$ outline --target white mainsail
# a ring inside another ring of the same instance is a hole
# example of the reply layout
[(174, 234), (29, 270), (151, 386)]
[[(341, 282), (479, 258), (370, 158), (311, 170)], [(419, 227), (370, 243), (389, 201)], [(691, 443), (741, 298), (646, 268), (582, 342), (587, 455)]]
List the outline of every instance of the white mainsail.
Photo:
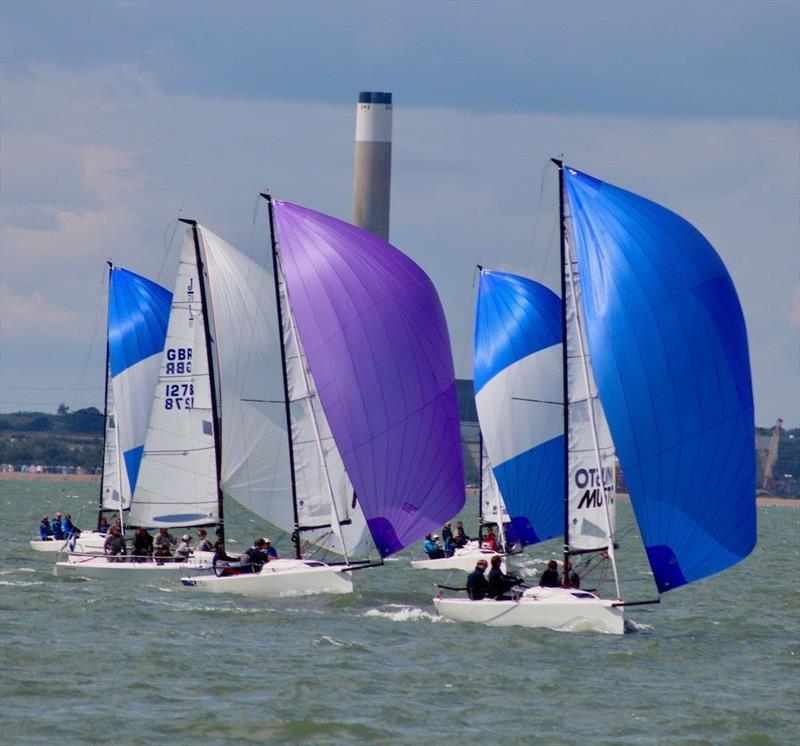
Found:
[(113, 386), (111, 381), (110, 368), (107, 364), (106, 405), (104, 451), (102, 485), (100, 504), (101, 510), (108, 510), (121, 511), (130, 508), (130, 497), (129, 490), (124, 498), (121, 482), (122, 476), (120, 466), (120, 450), (114, 402)]
[(206, 334), (204, 325), (201, 290), (193, 238), (188, 230), (183, 246), (172, 302), (167, 333), (135, 494), (128, 521), (134, 526), (165, 527), (208, 525), (218, 523), (218, 480)]
[(295, 483), (299, 526), (303, 529), (302, 540), (339, 554), (368, 554), (370, 546), (370, 535), (353, 487), (347, 475), (318, 396), (315, 384), (295, 325), (293, 312), (286, 293), (282, 270), (279, 262), (279, 290), (282, 312), (288, 388), (291, 405), (292, 441), (295, 470)]
[(490, 462), (482, 444), (483, 451), (481, 459), (481, 515), (483, 524), (495, 522), (498, 530), (497, 537), (504, 547), (506, 543), (505, 534), (505, 525), (510, 522), (510, 518), (506, 510), (505, 505)]
[[(565, 265), (566, 289), (565, 299), (567, 342), (567, 373), (569, 397), (569, 413), (568, 454), (569, 548), (574, 551), (603, 549), (613, 545), (615, 526), (615, 450), (606, 419), (598, 394), (589, 353), (585, 340), (581, 310), (581, 284), (578, 264), (571, 254), (572, 237), (568, 230), (566, 241)], [(567, 215), (567, 225), (572, 224)]]

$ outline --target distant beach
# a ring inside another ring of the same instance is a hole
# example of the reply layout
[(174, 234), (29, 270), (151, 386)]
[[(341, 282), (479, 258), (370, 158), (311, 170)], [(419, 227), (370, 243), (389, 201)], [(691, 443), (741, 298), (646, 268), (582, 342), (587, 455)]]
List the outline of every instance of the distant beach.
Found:
[[(28, 473), (18, 472), (0, 472), (0, 480), (59, 481), (100, 482), (100, 475), (87, 474)], [(780, 506), (787, 505), (795, 508), (800, 507), (800, 499), (783, 497), (765, 496), (759, 496), (756, 498), (758, 506)], [(623, 492), (616, 496), (623, 501), (629, 501), (629, 496)], [(467, 493), (471, 495), (477, 495), (478, 490), (474, 488), (468, 488)]]

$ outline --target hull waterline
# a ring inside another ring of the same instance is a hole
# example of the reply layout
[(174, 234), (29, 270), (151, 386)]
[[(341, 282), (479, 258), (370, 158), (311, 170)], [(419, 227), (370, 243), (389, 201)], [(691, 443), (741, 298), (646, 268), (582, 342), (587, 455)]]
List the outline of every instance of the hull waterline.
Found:
[(352, 574), (346, 566), (332, 566), (317, 562), (298, 560), (274, 560), (263, 567), (261, 572), (256, 574), (250, 573), (226, 576), (207, 575), (199, 576), (189, 574), (181, 578), (183, 585), (189, 588), (215, 593), (230, 593), (259, 598), (277, 598), (318, 594), (344, 594), (353, 592)]
[(474, 601), (464, 598), (435, 598), (434, 603), (440, 615), (453, 621), (478, 623), (490, 626), (517, 626), (531, 628), (541, 628), (567, 632), (596, 632), (608, 634), (624, 634), (624, 616), (622, 608), (613, 606), (616, 601), (600, 598), (588, 592), (568, 589), (536, 587), (527, 591), (524, 595), (515, 600), (501, 601), (490, 599)]

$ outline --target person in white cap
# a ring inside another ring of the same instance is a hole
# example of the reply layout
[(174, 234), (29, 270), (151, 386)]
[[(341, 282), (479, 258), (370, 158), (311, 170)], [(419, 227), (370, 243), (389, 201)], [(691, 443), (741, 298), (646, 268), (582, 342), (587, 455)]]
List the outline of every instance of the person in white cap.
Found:
[(439, 539), (438, 534), (429, 534), (426, 535), (423, 547), (429, 559), (436, 559), (445, 558), (445, 553), (438, 541)]
[(194, 553), (191, 546), (192, 536), (188, 534), (184, 534), (181, 538), (181, 542), (176, 549), (176, 556), (186, 559)]
[(264, 549), (271, 560), (272, 559), (278, 559), (278, 555), (276, 549), (272, 546), (270, 538), (264, 537), (265, 546)]

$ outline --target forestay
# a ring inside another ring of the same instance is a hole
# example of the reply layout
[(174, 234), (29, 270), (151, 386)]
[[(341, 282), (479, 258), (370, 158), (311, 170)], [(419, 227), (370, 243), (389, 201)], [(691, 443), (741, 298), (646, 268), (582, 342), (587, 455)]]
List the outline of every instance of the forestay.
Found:
[(104, 474), (102, 505), (104, 509), (128, 509), (136, 485), (167, 328), (172, 296), (169, 291), (139, 275), (114, 266), (110, 273), (108, 320), (108, 373), (111, 379), (107, 394), (106, 449), (103, 466), (111, 471)]
[(296, 325), (324, 413), (380, 556), (392, 554), (442, 525), (463, 507), (465, 496), (459, 425), (452, 357), (443, 311), (431, 282), (418, 266), (387, 242), (346, 223), (286, 202), (274, 201), (275, 225), (287, 290)]
[(691, 224), (658, 204), (566, 167), (564, 181), (571, 212), (574, 243), (582, 280), (582, 297), (587, 339), (597, 384), (656, 583), (662, 593), (724, 569), (748, 555), (755, 543), (755, 457), (752, 389), (744, 318), (732, 281), (715, 250)]
[(562, 534), (563, 527), (564, 459), (561, 301), (551, 290), (531, 280), (511, 274), (482, 270), (476, 312), (474, 352), (474, 381), (477, 408), (485, 445), (516, 537), (524, 544), (531, 544)]

